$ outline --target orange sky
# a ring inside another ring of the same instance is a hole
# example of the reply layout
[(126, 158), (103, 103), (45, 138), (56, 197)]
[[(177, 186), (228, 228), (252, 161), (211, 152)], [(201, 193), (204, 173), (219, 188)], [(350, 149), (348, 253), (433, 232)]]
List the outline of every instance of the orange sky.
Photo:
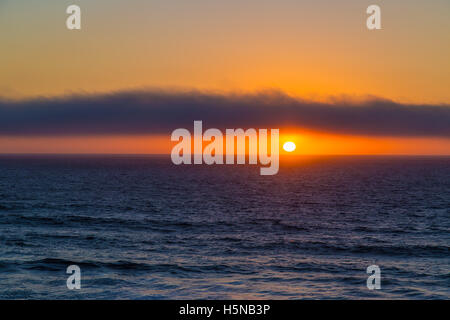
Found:
[[(382, 138), (311, 133), (297, 134), (284, 134), (281, 129), (280, 144), (280, 154), (289, 154), (281, 149), (285, 141), (293, 141), (298, 147), (292, 154), (301, 155), (321, 155), (332, 154), (336, 155), (355, 154), (373, 154), (412, 155), (416, 154), (433, 155), (450, 155), (450, 139), (410, 138)], [(37, 137), (33, 138), (25, 137), (0, 137), (0, 145), (3, 153), (79, 153), (118, 154), (168, 154), (176, 143), (170, 141), (170, 137), (164, 136), (91, 136), (87, 137)]]
[[(146, 1), (78, 0), (83, 16), (81, 31), (68, 31), (65, 27), (65, 9), (72, 1), (36, 1), (9, 1), (0, 3), (0, 35), (3, 43), (0, 52), (0, 97), (19, 99), (41, 96), (57, 96), (76, 92), (109, 92), (117, 90), (140, 88), (192, 88), (222, 92), (238, 91), (243, 92), (272, 88), (277, 88), (291, 95), (317, 99), (343, 95), (358, 97), (371, 95), (406, 103), (450, 103), (450, 1), (384, 1), (380, 4), (382, 9), (382, 30), (370, 31), (365, 27), (366, 9), (372, 0), (314, 1), (266, 0), (262, 1)], [(308, 132), (294, 138), (300, 142), (296, 152), (300, 154), (450, 154), (450, 139), (436, 138), (404, 138), (348, 136)], [(164, 153), (171, 149), (170, 137), (124, 137), (0, 137), (0, 153), (32, 152), (71, 153)]]
[(372, 1), (356, 0), (330, 1), (292, 1), (288, 0), (238, 1), (138, 1), (77, 0), (82, 10), (82, 31), (68, 31), (65, 26), (65, 10), (70, 1), (10, 1), (0, 4), (0, 33), (2, 40), (0, 55), (0, 96), (15, 97), (27, 97), (39, 95), (60, 95), (69, 92), (100, 92), (146, 87), (169, 88), (177, 87), (221, 91), (242, 91), (278, 88), (292, 95), (320, 97), (345, 94), (353, 96), (373, 95), (402, 102), (450, 103), (450, 19), (450, 1), (384, 1), (381, 5), (383, 30), (369, 31), (366, 27), (366, 8)]

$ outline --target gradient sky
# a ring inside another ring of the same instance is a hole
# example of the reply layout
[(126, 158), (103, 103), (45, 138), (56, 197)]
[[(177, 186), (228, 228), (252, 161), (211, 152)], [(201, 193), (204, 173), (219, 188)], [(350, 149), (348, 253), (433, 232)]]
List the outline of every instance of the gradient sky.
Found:
[[(232, 0), (222, 1), (200, 0), (127, 0), (52, 0), (0, 0), (0, 96), (4, 99), (34, 99), (38, 96), (52, 97), (76, 93), (103, 93), (140, 88), (207, 91), (224, 93), (256, 91), (275, 88), (292, 96), (329, 102), (330, 96), (358, 98), (373, 96), (409, 105), (450, 105), (450, 2), (446, 0), (421, 1), (415, 0), (372, 1), (358, 0), (326, 1), (276, 0)], [(310, 142), (298, 153), (358, 153), (450, 154), (449, 137), (445, 135), (430, 137), (408, 135), (391, 137), (385, 134), (346, 133), (304, 128), (295, 134), (301, 140)], [(111, 133), (107, 136), (72, 136), (73, 148), (67, 148), (68, 136), (63, 134), (26, 136), (17, 133), (0, 135), (0, 152), (95, 152), (98, 139), (103, 139), (101, 152), (158, 153), (169, 148), (160, 135), (128, 135)], [(68, 31), (65, 26), (65, 10), (69, 4), (78, 4), (82, 10), (82, 31)], [(368, 31), (365, 25), (367, 5), (377, 3), (382, 9), (382, 30)], [(147, 149), (143, 141), (150, 141)], [(284, 135), (294, 134), (292, 129)]]

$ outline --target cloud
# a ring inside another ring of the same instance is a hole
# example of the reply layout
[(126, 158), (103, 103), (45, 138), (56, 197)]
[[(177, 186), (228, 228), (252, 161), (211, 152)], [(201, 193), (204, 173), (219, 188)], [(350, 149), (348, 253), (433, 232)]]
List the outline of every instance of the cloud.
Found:
[(291, 126), (336, 133), (381, 136), (419, 136), (450, 137), (450, 105), (419, 105), (401, 104), (386, 100), (373, 98), (360, 102), (337, 99), (326, 103), (297, 99), (279, 92), (266, 92), (255, 94), (217, 94), (197, 92), (173, 92), (152, 90), (154, 91), (133, 91), (91, 95), (75, 95), (57, 98), (44, 98), (21, 101), (0, 100), (0, 135), (85, 135), (108, 134), (168, 134), (177, 128), (192, 128), (194, 120), (202, 120), (206, 128), (276, 128)]

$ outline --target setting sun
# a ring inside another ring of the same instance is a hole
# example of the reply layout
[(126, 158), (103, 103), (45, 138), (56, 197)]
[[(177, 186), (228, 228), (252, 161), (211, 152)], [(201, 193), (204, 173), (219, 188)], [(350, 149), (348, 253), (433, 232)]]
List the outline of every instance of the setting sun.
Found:
[(290, 141), (289, 141), (285, 143), (284, 142), (283, 149), (288, 152), (293, 152), (296, 148), (296, 147), (295, 143), (294, 143)]

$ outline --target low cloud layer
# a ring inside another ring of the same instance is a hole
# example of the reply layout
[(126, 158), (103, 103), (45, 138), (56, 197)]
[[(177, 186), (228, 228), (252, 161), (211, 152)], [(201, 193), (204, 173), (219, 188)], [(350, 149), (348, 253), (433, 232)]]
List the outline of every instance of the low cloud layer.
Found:
[(450, 137), (450, 105), (415, 105), (401, 104), (385, 100), (373, 99), (358, 103), (339, 100), (328, 103), (321, 103), (298, 99), (276, 92), (247, 95), (224, 95), (195, 92), (185, 93), (149, 91), (134, 91), (95, 95), (81, 95), (50, 99), (51, 98), (22, 101), (0, 100), (0, 135), (41, 135), (147, 134), (168, 134), (177, 128), (192, 128), (194, 120), (203, 120), (204, 128), (262, 128), (299, 127), (335, 133), (380, 136), (413, 136)]

